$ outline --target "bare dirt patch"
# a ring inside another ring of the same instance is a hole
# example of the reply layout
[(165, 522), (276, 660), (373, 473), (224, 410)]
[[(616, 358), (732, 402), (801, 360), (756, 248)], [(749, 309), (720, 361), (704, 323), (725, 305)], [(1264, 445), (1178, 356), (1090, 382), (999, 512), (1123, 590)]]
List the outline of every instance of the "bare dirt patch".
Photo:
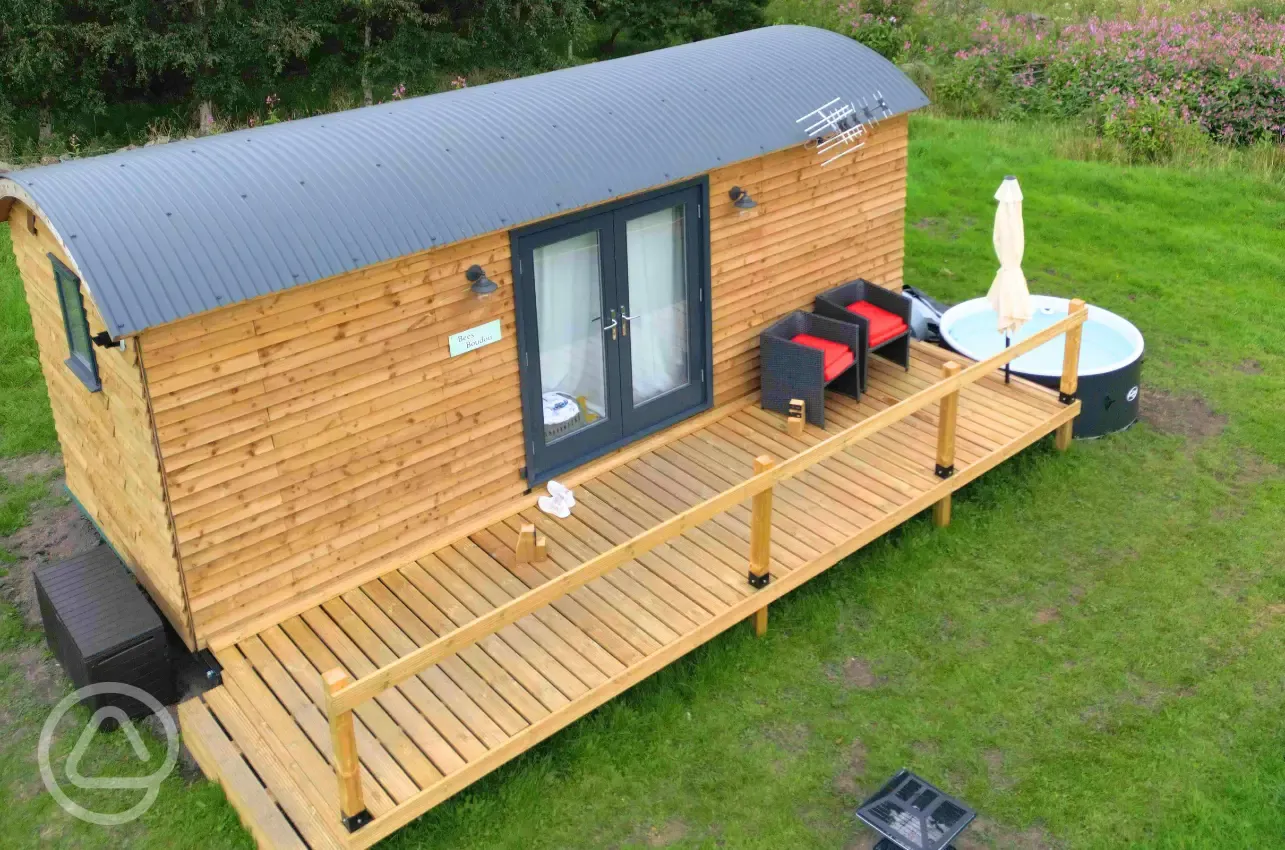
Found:
[(7, 479), (15, 484), (20, 484), (27, 478), (33, 476), (44, 477), (62, 469), (62, 461), (60, 456), (47, 453), (38, 453), (11, 458), (0, 458), (0, 476)]
[(792, 755), (801, 755), (808, 749), (812, 735), (811, 728), (804, 724), (781, 724), (770, 726), (765, 732), (765, 737), (779, 748)]
[(1061, 615), (1057, 608), (1047, 608), (1038, 610), (1031, 620), (1036, 625), (1045, 625), (1061, 619)]
[(16, 668), (23, 678), (26, 692), (44, 705), (54, 705), (63, 695), (66, 681), (57, 662), (47, 655), (43, 643), (8, 652), (0, 653), (0, 665)]
[(1160, 432), (1198, 441), (1221, 435), (1227, 425), (1228, 417), (1215, 412), (1205, 399), (1195, 394), (1175, 395), (1159, 389), (1151, 389), (1144, 394), (1140, 414), (1142, 419)]
[(992, 787), (1000, 791), (1010, 790), (1016, 782), (1005, 770), (1005, 759), (1002, 751), (995, 749), (991, 749), (983, 752), (983, 759), (986, 765), (988, 779)]
[(1238, 453), (1236, 465), (1218, 472), (1215, 476), (1229, 485), (1229, 498), (1214, 507), (1211, 512), (1213, 519), (1223, 521), (1241, 519), (1247, 512), (1257, 489), (1263, 483), (1281, 476), (1281, 468), (1256, 453), (1245, 451)]
[(1256, 617), (1250, 632), (1251, 636), (1256, 636), (1272, 626), (1279, 621), (1285, 620), (1285, 603), (1274, 603), (1266, 606)]
[(1024, 830), (1016, 830), (993, 822), (984, 817), (978, 817), (954, 844), (957, 850), (1060, 850), (1064, 845), (1054, 839), (1040, 826), (1034, 825)]
[(936, 741), (928, 740), (919, 740), (911, 743), (911, 749), (917, 759), (922, 760), (930, 760), (936, 758), (940, 752), (940, 746)]
[(858, 657), (848, 659), (842, 666), (842, 679), (846, 687), (864, 690), (868, 690), (876, 687), (881, 684), (882, 679), (874, 674), (872, 667), (868, 660)]
[(850, 801), (855, 801), (862, 797), (865, 789), (864, 777), (866, 768), (867, 752), (864, 742), (860, 739), (854, 739), (849, 746), (843, 763), (833, 779), (833, 787), (836, 793)]
[(1257, 375), (1262, 374), (1264, 370), (1260, 362), (1257, 359), (1247, 358), (1237, 365), (1236, 370), (1244, 374), (1253, 375)]
[(662, 824), (656, 825), (650, 825), (641, 830), (636, 840), (645, 847), (658, 848), (669, 847), (685, 839), (688, 835), (690, 830), (686, 823), (680, 819), (671, 819)]
[(28, 525), (7, 538), (0, 538), (0, 546), (18, 557), (18, 562), (8, 566), (8, 575), (0, 579), (0, 594), (19, 607), (26, 621), (33, 625), (40, 621), (34, 590), (33, 573), (40, 566), (66, 559), (91, 549), (101, 543), (95, 529), (73, 504), (56, 507), (42, 507), (35, 510)]

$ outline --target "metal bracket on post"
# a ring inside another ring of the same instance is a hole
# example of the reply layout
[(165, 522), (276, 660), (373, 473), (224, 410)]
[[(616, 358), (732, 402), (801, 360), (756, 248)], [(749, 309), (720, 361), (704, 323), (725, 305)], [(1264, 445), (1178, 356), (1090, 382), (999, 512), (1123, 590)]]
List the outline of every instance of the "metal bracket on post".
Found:
[(770, 572), (765, 572), (760, 575), (756, 575), (752, 570), (748, 572), (748, 583), (755, 589), (761, 589), (765, 587), (769, 584), (771, 577)]
[(1060, 402), (1065, 405), (1071, 405), (1076, 399), (1074, 395), (1059, 391), (1058, 397)]
[(211, 687), (218, 687), (223, 684), (222, 677), (222, 667), (212, 652), (207, 649), (202, 649), (195, 654), (200, 663), (205, 667), (205, 677)]
[(945, 479), (949, 478), (955, 474), (955, 467), (953, 464), (945, 466), (939, 463), (935, 465), (935, 474), (940, 478)]
[(350, 833), (355, 832), (366, 825), (372, 822), (373, 818), (368, 810), (364, 809), (351, 816), (342, 818), (343, 825)]

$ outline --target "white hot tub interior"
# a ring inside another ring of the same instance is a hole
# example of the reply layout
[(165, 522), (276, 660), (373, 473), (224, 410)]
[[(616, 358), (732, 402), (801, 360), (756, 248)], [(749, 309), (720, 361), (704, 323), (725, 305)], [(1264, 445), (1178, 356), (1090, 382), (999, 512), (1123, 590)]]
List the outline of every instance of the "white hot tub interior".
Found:
[[(1127, 320), (1107, 310), (1090, 305), (1088, 318), (1084, 325), (1079, 366), (1080, 376), (1108, 373), (1129, 364), (1143, 354), (1142, 334)], [(985, 297), (964, 302), (949, 309), (942, 317), (940, 324), (942, 336), (951, 347), (971, 358), (981, 360), (998, 353), (1005, 348), (1005, 336), (996, 330), (997, 316)], [(1065, 339), (1059, 337), (1012, 361), (1012, 371), (1028, 375), (1056, 376), (1061, 374)], [(1050, 326), (1067, 315), (1069, 299), (1043, 295), (1032, 295), (1034, 316), (1010, 340), (1016, 343)]]

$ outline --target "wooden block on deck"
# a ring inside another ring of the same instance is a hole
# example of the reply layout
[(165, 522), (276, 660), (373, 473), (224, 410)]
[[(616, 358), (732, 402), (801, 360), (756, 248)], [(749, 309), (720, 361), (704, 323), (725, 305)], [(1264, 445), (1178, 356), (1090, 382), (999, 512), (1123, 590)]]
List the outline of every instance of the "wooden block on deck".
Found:
[(804, 401), (799, 399), (791, 399), (789, 406), (789, 412), (786, 424), (787, 433), (792, 437), (801, 437), (804, 431), (805, 421), (806, 406)]
[(534, 524), (527, 523), (522, 525), (519, 532), (515, 553), (516, 563), (521, 564), (531, 563), (537, 559), (537, 542)]

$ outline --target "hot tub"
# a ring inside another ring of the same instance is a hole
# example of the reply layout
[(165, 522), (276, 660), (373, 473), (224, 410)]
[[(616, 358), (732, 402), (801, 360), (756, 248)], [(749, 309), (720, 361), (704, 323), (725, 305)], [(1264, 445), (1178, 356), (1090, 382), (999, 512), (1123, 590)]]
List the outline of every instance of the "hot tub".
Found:
[[(1083, 404), (1072, 433), (1079, 438), (1097, 437), (1129, 427), (1137, 418), (1140, 374), (1144, 350), (1143, 336), (1133, 324), (1112, 312), (1090, 305), (1087, 320), (1083, 326), (1077, 396)], [(974, 360), (981, 360), (1001, 352), (1005, 346), (1005, 336), (996, 330), (997, 317), (986, 298), (979, 298), (956, 305), (945, 312), (940, 321), (941, 338), (949, 348)], [(1059, 387), (1064, 353), (1064, 337), (1059, 337), (1011, 361), (1011, 373), (1055, 389)], [(1036, 294), (1032, 299), (1034, 315), (1011, 339), (1018, 342), (1050, 326), (1068, 314), (1068, 299)]]

